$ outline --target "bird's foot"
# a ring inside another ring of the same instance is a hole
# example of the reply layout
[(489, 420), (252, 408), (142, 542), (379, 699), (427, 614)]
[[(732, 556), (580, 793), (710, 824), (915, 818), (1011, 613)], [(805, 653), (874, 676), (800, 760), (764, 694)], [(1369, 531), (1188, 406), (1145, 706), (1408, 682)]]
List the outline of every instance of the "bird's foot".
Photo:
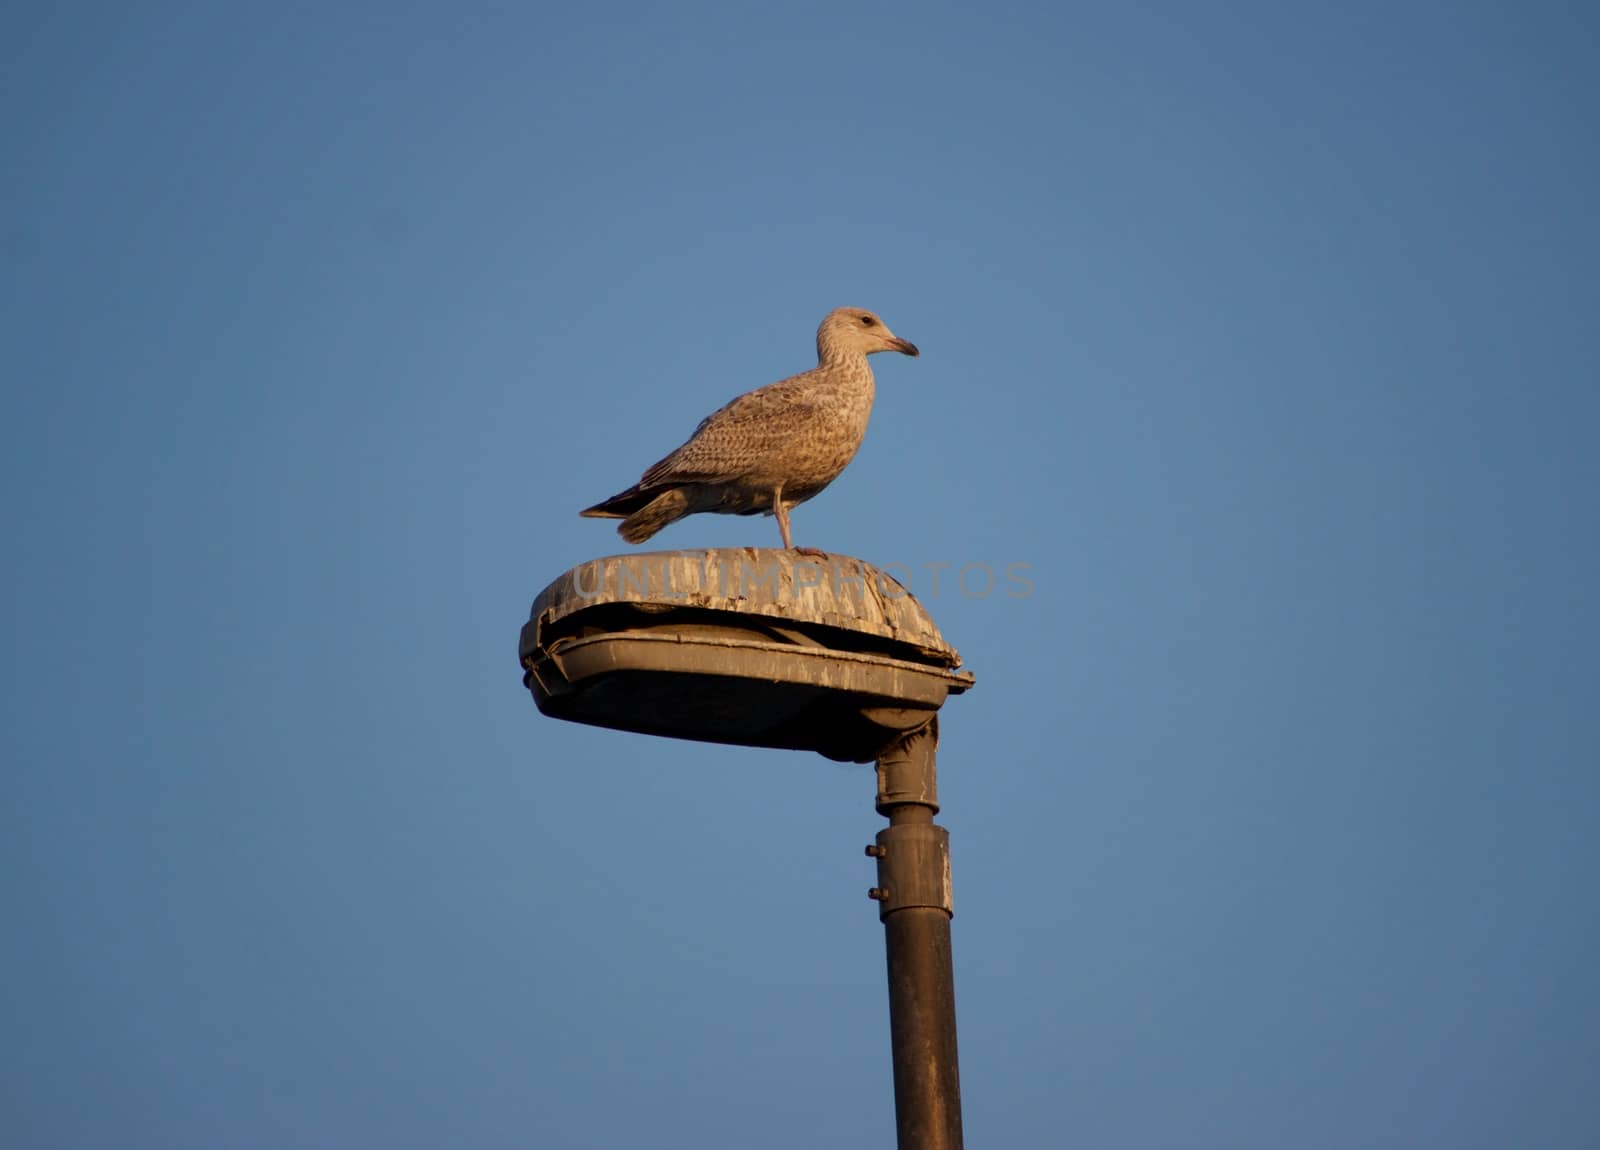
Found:
[(816, 548), (803, 546), (792, 548), (798, 554), (818, 558), (828, 558), (830, 553)]

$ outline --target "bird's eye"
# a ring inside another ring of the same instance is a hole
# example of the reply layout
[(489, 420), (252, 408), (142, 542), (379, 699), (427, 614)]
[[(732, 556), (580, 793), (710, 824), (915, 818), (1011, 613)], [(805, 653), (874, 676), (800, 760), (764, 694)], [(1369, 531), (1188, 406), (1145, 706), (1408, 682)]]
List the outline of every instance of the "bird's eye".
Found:
[(877, 321), (872, 316), (863, 316), (861, 319), (861, 323), (865, 326), (871, 327), (875, 325)]

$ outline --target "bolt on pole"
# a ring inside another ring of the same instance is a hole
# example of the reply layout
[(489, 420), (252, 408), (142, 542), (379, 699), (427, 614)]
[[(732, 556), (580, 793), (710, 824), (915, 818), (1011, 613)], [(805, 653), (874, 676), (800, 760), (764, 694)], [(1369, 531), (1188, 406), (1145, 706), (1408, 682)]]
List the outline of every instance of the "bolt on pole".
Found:
[(877, 810), (890, 820), (867, 851), (878, 863), (878, 885), (868, 893), (878, 904), (885, 932), (898, 1150), (959, 1150), (963, 1145), (950, 926), (953, 909), (948, 830), (933, 823), (938, 807), (935, 762), (937, 718), (881, 754), (877, 761)]

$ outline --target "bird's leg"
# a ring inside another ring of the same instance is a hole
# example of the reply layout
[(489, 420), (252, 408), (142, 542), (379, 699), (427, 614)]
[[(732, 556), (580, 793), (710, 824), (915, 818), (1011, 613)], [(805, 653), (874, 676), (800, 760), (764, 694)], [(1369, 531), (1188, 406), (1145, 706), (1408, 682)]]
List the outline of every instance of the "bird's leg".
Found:
[(778, 485), (773, 491), (773, 513), (777, 520), (779, 526), (783, 544), (785, 550), (792, 549), (792, 544), (787, 509), (782, 500), (782, 486)]
[(778, 520), (785, 550), (792, 550), (801, 555), (819, 558), (827, 558), (827, 553), (819, 549), (808, 547), (794, 547), (791, 538), (788, 513), (788, 507), (781, 501), (781, 487), (775, 492), (774, 507), (774, 513)]
[(827, 552), (821, 552), (815, 547), (795, 547), (794, 542), (789, 536), (789, 510), (784, 505), (784, 489), (776, 488), (773, 492), (773, 513), (778, 519), (778, 528), (784, 538), (784, 550), (802, 555), (813, 555), (820, 560), (827, 557)]

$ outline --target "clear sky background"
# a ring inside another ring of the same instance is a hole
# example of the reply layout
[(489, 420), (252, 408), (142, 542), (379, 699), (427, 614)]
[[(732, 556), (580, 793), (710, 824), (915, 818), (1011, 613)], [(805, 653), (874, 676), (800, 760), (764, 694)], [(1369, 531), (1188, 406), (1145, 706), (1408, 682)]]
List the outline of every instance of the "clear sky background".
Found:
[[(1599, 17), (1582, 3), (1333, 4), (47, 4), (4, 16), (4, 323), (5, 761), (0, 830), (0, 1141), (12, 1148), (887, 1147), (894, 1137), (881, 932), (871, 902), (872, 772), (806, 755), (651, 740), (545, 720), (521, 688), (515, 641), (533, 595), (568, 566), (627, 548), (579, 509), (624, 487), (731, 395), (811, 366), (815, 324), (839, 304), (875, 308), (923, 357), (879, 357), (875, 421), (851, 470), (794, 517), (797, 542), (913, 569), (914, 588), (979, 681), (946, 709), (940, 771), (956, 871), (954, 936), (967, 1141), (975, 1147), (1593, 1147), (1600, 1144), (1600, 845), (1600, 556)], [(772, 520), (696, 517), (657, 537), (662, 548), (777, 543)], [(956, 569), (1029, 564), (1031, 596), (962, 594)]]

